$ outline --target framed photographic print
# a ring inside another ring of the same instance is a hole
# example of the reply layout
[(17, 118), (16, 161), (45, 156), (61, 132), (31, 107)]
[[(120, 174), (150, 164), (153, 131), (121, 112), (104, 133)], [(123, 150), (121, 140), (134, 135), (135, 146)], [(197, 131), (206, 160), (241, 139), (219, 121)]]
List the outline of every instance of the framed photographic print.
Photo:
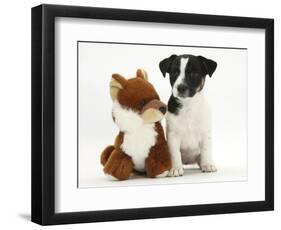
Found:
[(49, 5), (40, 5), (32, 9), (32, 221), (44, 225), (199, 215), (273, 210), (274, 203), (274, 20), (269, 19), (193, 14), (85, 7)]

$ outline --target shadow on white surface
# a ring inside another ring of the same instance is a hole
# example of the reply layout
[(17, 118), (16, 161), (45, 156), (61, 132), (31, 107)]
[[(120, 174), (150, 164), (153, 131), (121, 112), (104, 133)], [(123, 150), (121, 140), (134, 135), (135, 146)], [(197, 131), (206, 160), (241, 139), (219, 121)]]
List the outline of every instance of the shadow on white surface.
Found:
[(31, 215), (27, 213), (22, 213), (18, 214), (19, 217), (24, 220), (30, 222), (31, 220)]
[(191, 166), (184, 166), (184, 175), (179, 177), (152, 178), (148, 178), (144, 175), (138, 174), (134, 174), (129, 180), (121, 181), (116, 181), (110, 179), (104, 175), (100, 176), (94, 176), (85, 178), (79, 182), (79, 188), (86, 188), (109, 187), (113, 187), (136, 186), (159, 185), (177, 184), (194, 183), (209, 183), (228, 182), (247, 181), (247, 168), (229, 167), (218, 167), (218, 172), (206, 173), (202, 173), (198, 166), (193, 165)]

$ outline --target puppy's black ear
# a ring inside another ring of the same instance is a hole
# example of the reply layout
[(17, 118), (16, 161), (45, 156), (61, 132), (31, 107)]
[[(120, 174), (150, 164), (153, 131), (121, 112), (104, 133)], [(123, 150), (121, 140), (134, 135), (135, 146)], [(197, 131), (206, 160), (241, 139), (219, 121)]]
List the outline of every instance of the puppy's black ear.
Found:
[(178, 55), (172, 55), (168, 58), (163, 59), (159, 64), (159, 67), (164, 77), (165, 77), (165, 76), (168, 71), (169, 74), (170, 70), (171, 64), (177, 56)]
[(208, 59), (202, 56), (198, 56), (199, 60), (202, 62), (204, 69), (205, 67), (206, 74), (207, 74), (211, 77), (214, 72), (215, 71), (217, 67), (217, 63), (214, 61), (210, 59)]

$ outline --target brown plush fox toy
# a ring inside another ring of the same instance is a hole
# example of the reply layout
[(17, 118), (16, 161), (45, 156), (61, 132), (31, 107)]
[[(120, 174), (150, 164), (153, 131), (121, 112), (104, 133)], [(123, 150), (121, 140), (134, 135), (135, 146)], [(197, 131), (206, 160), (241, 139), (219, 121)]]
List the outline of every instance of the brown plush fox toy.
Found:
[(127, 80), (119, 74), (113, 74), (110, 84), (110, 94), (113, 101), (113, 119), (120, 131), (115, 140), (115, 143), (105, 148), (101, 156), (101, 162), (104, 167), (104, 173), (112, 178), (120, 180), (127, 180), (133, 173), (133, 171), (146, 172), (147, 177), (165, 177), (171, 168), (171, 162), (167, 144), (160, 121), (164, 116), (167, 110), (166, 105), (161, 102), (157, 93), (152, 85), (148, 81), (147, 72), (138, 68), (136, 77)]

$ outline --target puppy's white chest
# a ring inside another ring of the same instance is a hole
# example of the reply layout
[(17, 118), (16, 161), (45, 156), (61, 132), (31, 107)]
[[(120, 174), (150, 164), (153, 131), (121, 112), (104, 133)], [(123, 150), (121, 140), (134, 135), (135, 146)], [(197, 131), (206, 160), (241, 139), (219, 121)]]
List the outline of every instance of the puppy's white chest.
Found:
[(151, 147), (155, 145), (157, 136), (157, 133), (154, 128), (154, 124), (146, 124), (141, 127), (135, 131), (131, 132), (125, 132), (123, 142), (121, 146), (122, 150), (133, 159), (134, 167), (137, 171), (144, 171), (145, 169), (145, 160), (148, 156)]
[(195, 111), (191, 110), (190, 110), (186, 108), (183, 108), (179, 113), (178, 115), (170, 114), (168, 114), (168, 132), (170, 132), (175, 133), (180, 141), (180, 149), (183, 150), (197, 150), (199, 147), (199, 145), (201, 137), (200, 133), (201, 131), (201, 126), (200, 115), (193, 112)]
[(181, 144), (181, 148), (184, 149), (196, 149), (199, 147), (200, 139), (200, 126), (198, 122), (196, 117), (194, 117), (194, 114), (188, 112), (183, 114), (179, 117), (179, 123), (182, 124), (181, 129), (180, 127), (179, 131), (181, 134), (182, 139)]

